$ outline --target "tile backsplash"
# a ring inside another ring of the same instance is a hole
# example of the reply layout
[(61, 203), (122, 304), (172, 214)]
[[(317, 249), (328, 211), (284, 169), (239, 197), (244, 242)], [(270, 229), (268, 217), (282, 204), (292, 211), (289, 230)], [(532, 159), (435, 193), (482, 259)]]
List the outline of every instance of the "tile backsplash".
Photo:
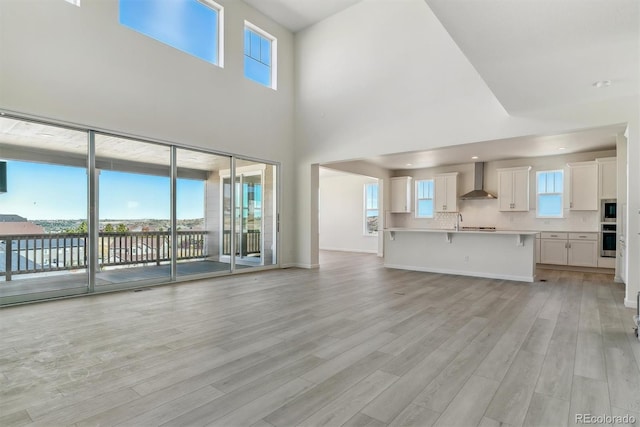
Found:
[[(506, 230), (557, 231), (597, 232), (599, 228), (599, 213), (595, 211), (564, 211), (564, 218), (536, 218), (535, 209), (527, 212), (498, 212), (497, 200), (461, 200), (458, 207), (462, 218), (461, 226), (473, 227), (486, 226)], [(416, 218), (412, 212), (402, 214), (387, 214), (387, 227), (425, 228), (446, 229), (454, 229), (456, 222), (456, 213), (436, 213), (433, 218)]]

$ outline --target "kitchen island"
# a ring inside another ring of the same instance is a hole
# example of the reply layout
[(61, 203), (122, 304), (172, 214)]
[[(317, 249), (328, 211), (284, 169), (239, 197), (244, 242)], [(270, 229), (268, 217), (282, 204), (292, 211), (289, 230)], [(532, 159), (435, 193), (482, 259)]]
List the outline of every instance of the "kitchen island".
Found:
[(529, 282), (533, 282), (535, 277), (535, 239), (537, 232), (533, 231), (495, 230), (488, 231), (480, 230), (465, 230), (398, 228), (389, 228), (384, 231), (384, 266), (390, 268), (471, 276)]

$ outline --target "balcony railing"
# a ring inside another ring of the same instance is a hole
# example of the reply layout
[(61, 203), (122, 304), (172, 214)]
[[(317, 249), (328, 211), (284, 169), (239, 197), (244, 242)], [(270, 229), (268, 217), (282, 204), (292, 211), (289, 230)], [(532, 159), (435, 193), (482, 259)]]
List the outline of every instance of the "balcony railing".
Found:
[[(81, 233), (63, 233), (57, 234), (8, 235), (0, 236), (0, 277), (5, 276), (5, 281), (10, 281), (12, 275), (38, 273), (87, 268), (88, 246), (88, 235)], [(171, 260), (171, 251), (170, 232), (131, 232), (119, 233), (99, 232), (98, 257), (100, 266), (111, 266), (149, 264), (154, 263), (158, 265)], [(206, 231), (177, 231), (177, 260), (207, 258)]]
[[(260, 255), (261, 251), (261, 234), (260, 230), (251, 230), (241, 233), (235, 232), (236, 240), (236, 247), (235, 249), (236, 255), (247, 256), (256, 255)], [(223, 232), (223, 255), (231, 255), (231, 233), (228, 229)]]

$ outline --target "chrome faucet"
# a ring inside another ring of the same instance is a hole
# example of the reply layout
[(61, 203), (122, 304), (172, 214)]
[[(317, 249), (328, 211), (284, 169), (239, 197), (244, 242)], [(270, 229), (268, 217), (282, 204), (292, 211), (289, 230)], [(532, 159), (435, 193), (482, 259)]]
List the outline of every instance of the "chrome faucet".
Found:
[(456, 221), (455, 230), (458, 231), (460, 230), (460, 222), (463, 222), (463, 219), (461, 213), (457, 213), (456, 216)]

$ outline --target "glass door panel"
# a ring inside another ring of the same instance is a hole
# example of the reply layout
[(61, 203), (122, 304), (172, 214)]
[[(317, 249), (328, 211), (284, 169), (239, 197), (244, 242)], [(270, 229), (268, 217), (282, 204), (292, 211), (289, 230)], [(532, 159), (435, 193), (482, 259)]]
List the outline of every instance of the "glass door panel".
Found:
[(96, 289), (107, 287), (111, 289), (167, 282), (171, 280), (171, 259), (172, 255), (170, 211), (170, 147), (110, 135), (96, 134), (96, 164), (98, 188), (98, 212), (99, 224), (98, 257), (99, 266), (96, 276)]
[(228, 259), (223, 262), (220, 257), (224, 255), (220, 250), (224, 234), (221, 204), (225, 200), (221, 195), (220, 175), (219, 170), (230, 170), (230, 157), (221, 156), (185, 149), (177, 149), (177, 189), (176, 193), (177, 209), (177, 276), (181, 277), (197, 274), (230, 273), (230, 264)]
[(277, 226), (276, 195), (276, 167), (270, 164), (260, 163), (239, 159), (236, 163), (235, 192), (235, 230), (234, 237), (236, 242), (235, 261), (237, 268), (246, 268), (276, 264), (276, 230)]
[(0, 194), (0, 304), (5, 304), (84, 293), (88, 290), (87, 250), (88, 246), (87, 221), (87, 133), (75, 130), (5, 117), (0, 117), (0, 167), (2, 184)]

